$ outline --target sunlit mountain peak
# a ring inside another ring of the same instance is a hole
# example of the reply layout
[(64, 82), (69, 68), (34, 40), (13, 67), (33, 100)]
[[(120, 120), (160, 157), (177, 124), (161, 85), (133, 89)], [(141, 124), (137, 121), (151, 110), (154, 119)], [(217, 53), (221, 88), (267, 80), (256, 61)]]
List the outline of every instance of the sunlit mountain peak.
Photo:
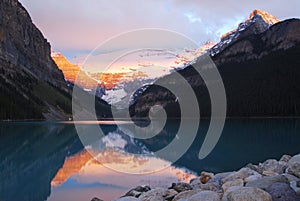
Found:
[(246, 22), (249, 21), (254, 18), (258, 16), (260, 16), (264, 21), (270, 25), (280, 22), (281, 21), (274, 16), (265, 11), (259, 9), (255, 9), (250, 15), (246, 21)]

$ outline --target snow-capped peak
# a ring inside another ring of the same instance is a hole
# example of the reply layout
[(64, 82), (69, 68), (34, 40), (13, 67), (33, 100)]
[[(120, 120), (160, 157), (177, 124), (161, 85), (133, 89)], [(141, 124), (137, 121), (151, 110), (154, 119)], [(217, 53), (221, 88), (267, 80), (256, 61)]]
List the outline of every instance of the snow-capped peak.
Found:
[(264, 20), (267, 24), (272, 25), (279, 22), (281, 21), (274, 16), (265, 11), (259, 10), (260, 9), (255, 9), (250, 15), (246, 21), (247, 22), (259, 16)]
[(276, 18), (276, 17), (264, 11), (257, 9), (255, 9), (244, 22), (240, 23), (237, 28), (231, 31), (226, 33), (221, 36), (221, 40), (218, 44), (211, 48), (210, 53), (213, 56), (217, 54), (225, 48), (230, 44), (238, 39), (241, 35), (245, 36), (251, 34), (257, 34), (261, 33), (265, 31), (272, 25), (281, 21)]

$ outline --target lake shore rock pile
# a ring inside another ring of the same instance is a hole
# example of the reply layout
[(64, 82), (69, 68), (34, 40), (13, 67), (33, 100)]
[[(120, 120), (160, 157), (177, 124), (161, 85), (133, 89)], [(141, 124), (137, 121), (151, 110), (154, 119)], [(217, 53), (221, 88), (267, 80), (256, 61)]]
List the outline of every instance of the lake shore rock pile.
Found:
[(250, 163), (244, 167), (236, 171), (231, 172), (217, 173), (202, 172), (200, 176), (191, 180), (189, 183), (172, 183), (168, 189), (151, 187), (149, 186), (139, 186), (129, 191), (122, 197), (114, 201), (300, 201), (300, 154), (293, 156), (283, 155), (280, 160), (270, 159), (256, 165)]

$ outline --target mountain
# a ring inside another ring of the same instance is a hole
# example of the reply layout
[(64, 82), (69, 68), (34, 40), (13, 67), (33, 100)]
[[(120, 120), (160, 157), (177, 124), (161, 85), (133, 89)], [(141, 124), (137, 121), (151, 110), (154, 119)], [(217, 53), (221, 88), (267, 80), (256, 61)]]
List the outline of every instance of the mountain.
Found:
[(261, 33), (265, 31), (271, 26), (281, 21), (276, 18), (276, 17), (264, 11), (257, 9), (256, 8), (249, 16), (245, 22), (239, 24), (237, 28), (229, 32), (222, 35), (221, 40), (218, 44), (211, 48), (210, 53), (212, 56), (219, 53), (221, 51), (225, 49), (229, 44), (234, 42), (238, 39), (249, 36), (250, 35), (257, 34)]
[[(276, 18), (265, 12), (255, 10), (245, 22), (240, 24), (238, 28), (233, 32), (224, 36), (218, 44), (208, 51), (217, 67), (221, 76), (225, 87), (227, 100), (227, 116), (232, 117), (280, 116), (300, 116), (300, 68), (299, 70), (300, 61), (299, 57), (300, 51), (300, 19), (289, 19), (278, 23)], [(166, 110), (169, 116), (175, 117), (180, 116), (180, 108), (176, 97), (168, 90), (159, 86), (155, 85), (147, 88), (142, 95), (138, 97), (135, 103), (131, 106), (130, 111), (131, 115), (135, 117), (143, 117), (147, 116), (151, 106), (158, 104), (163, 106)], [(199, 104), (201, 116), (210, 116), (211, 108), (209, 94), (206, 85), (193, 66), (190, 66), (178, 71), (188, 82), (193, 88)], [(180, 89), (181, 83), (176, 80), (175, 74), (171, 74), (158, 80), (158, 83), (167, 83)], [(208, 84), (212, 85), (222, 80), (210, 80)], [(196, 63), (201, 64), (202, 58), (201, 56), (197, 59)]]
[(58, 52), (51, 52), (51, 56), (52, 58), (55, 62), (59, 69), (63, 72), (65, 80), (66, 80), (74, 84), (76, 80), (76, 83), (77, 85), (85, 89), (92, 89), (97, 88), (98, 84), (98, 82), (90, 77), (85, 72), (81, 71), (80, 67), (69, 62), (64, 56), (64, 55)]
[(16, 0), (2, 0), (0, 3), (0, 90), (1, 97), (0, 102), (0, 119), (67, 119), (71, 112), (71, 97), (62, 73), (58, 68), (50, 56), (50, 45), (39, 30), (33, 23), (29, 15), (22, 5)]

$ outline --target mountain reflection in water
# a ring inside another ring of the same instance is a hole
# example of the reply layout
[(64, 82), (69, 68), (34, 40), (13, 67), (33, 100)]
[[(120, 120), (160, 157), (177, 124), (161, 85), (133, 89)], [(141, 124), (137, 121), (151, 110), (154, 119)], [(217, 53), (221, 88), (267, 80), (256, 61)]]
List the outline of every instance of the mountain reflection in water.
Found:
[[(172, 182), (181, 181), (187, 181), (196, 176), (187, 169), (194, 171), (198, 174), (202, 171), (220, 172), (237, 170), (249, 163), (258, 163), (270, 158), (278, 159), (284, 154), (294, 155), (300, 152), (300, 119), (228, 119), (219, 142), (209, 156), (202, 160), (198, 159), (199, 150), (202, 145), (210, 120), (201, 120), (200, 127), (195, 140), (186, 153), (171, 167), (167, 159), (157, 158), (151, 155), (151, 153), (162, 148), (173, 140), (178, 129), (178, 122), (169, 122), (159, 134), (151, 139), (139, 140), (124, 134), (111, 122), (99, 125), (106, 136), (98, 141), (104, 148), (102, 152), (96, 153), (96, 159), (89, 154), (94, 153), (93, 146), (87, 146), (85, 150), (79, 139), (72, 123), (50, 123), (44, 122), (22, 123), (0, 122), (0, 182), (0, 201), (7, 201), (15, 200), (32, 201), (47, 200), (52, 201), (71, 200), (75, 201), (90, 200), (95, 196), (105, 200), (109, 200), (121, 196), (131, 188), (143, 184), (148, 184), (154, 186), (169, 186)], [(130, 173), (143, 172), (149, 172), (150, 164), (157, 164), (166, 169), (150, 174), (135, 175), (117, 172), (115, 169)], [(99, 126), (96, 122), (79, 122), (92, 126)], [(146, 153), (141, 157), (135, 156), (135, 154)], [(113, 142), (114, 146), (110, 146), (109, 142)]]
[[(93, 159), (89, 152), (85, 150), (80, 141), (73, 124), (51, 123), (36, 122), (34, 123), (0, 123), (0, 143), (1, 147), (0, 154), (1, 158), (0, 167), (0, 201), (7, 201), (16, 200), (31, 201), (48, 200), (52, 201), (57, 200), (90, 200), (93, 196), (98, 196), (105, 200), (110, 200), (121, 196), (131, 188), (138, 185), (145, 184), (161, 186), (167, 187), (171, 182), (184, 181), (188, 181), (195, 176), (183, 169), (178, 169), (173, 166), (153, 174), (142, 175), (136, 175), (120, 173), (108, 168), (109, 164), (120, 165), (124, 168), (134, 171), (139, 165), (143, 166), (149, 161), (155, 161), (165, 163), (167, 167), (171, 164), (163, 160), (155, 158), (137, 158), (123, 152), (117, 151), (111, 148), (106, 149), (98, 160)], [(115, 126), (104, 123), (104, 129), (107, 134), (115, 130)]]
[[(63, 166), (52, 181), (53, 192), (48, 201), (61, 200), (88, 200), (95, 196), (105, 200), (110, 200), (114, 198), (117, 198), (123, 195), (131, 188), (140, 185), (146, 184), (151, 186), (168, 187), (173, 182), (183, 181), (187, 182), (196, 176), (184, 170), (173, 167), (169, 167), (161, 171), (152, 174), (138, 175), (119, 173), (107, 167), (107, 163), (121, 164), (125, 161), (118, 160), (123, 157), (123, 153), (118, 152), (113, 150), (109, 150), (105, 153), (103, 158), (96, 160), (85, 150), (84, 150), (79, 153), (67, 158)], [(141, 160), (132, 158), (128, 158), (125, 154), (123, 159), (128, 160), (127, 169), (133, 168), (134, 169), (139, 165), (143, 166), (148, 160), (160, 160), (158, 159), (150, 158)]]

